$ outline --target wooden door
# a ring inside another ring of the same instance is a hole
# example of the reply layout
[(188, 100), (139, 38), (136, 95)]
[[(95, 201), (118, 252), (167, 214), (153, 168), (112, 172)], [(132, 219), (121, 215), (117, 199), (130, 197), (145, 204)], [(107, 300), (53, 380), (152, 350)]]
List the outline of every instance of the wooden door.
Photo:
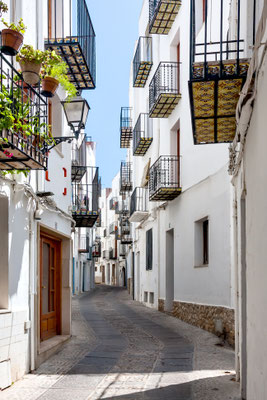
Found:
[(60, 333), (60, 262), (61, 242), (45, 236), (41, 236), (40, 245), (41, 246), (40, 253), (40, 307), (41, 341), (48, 339)]

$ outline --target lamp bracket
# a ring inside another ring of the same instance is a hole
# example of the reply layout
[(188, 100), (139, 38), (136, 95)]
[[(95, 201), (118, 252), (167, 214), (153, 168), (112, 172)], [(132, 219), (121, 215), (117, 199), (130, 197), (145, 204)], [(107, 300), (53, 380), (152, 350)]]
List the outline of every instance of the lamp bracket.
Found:
[(44, 154), (48, 152), (58, 145), (63, 142), (71, 143), (73, 141), (71, 140), (77, 139), (76, 136), (65, 136), (61, 137), (54, 137), (51, 145), (48, 145), (46, 142), (42, 150)]

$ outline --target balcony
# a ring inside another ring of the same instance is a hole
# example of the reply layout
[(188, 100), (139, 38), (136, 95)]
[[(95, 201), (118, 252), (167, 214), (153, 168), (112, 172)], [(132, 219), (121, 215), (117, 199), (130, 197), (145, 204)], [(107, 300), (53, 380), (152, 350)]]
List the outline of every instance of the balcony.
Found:
[(24, 82), (21, 74), (17, 72), (13, 66), (13, 61), (10, 61), (0, 54), (0, 77), (1, 97), (0, 106), (1, 120), (0, 143), (0, 170), (46, 170), (48, 161), (47, 142), (49, 140), (48, 131), (47, 102), (40, 94), (40, 87), (32, 87)]
[(86, 172), (86, 143), (85, 136), (80, 144), (75, 140), (72, 144), (72, 152), (71, 150), (72, 163), (71, 174), (72, 182), (75, 181), (80, 182), (85, 174)]
[(176, 156), (160, 156), (150, 169), (149, 184), (149, 201), (170, 201), (176, 198), (181, 193), (180, 176), (180, 157)]
[(115, 210), (117, 202), (118, 202), (118, 199), (116, 197), (112, 197), (110, 200), (110, 210)]
[(132, 189), (132, 163), (128, 162), (121, 162), (120, 175), (120, 193), (122, 194), (128, 191), (131, 191)]
[(148, 114), (142, 113), (141, 113), (135, 125), (133, 133), (133, 155), (136, 156), (141, 156), (145, 155), (153, 140), (153, 121), (150, 119)]
[(129, 213), (129, 208), (128, 201), (126, 200), (121, 200), (117, 202), (115, 208), (115, 214), (118, 215), (128, 215)]
[(98, 218), (97, 218), (95, 226), (97, 227), (101, 227), (102, 223), (102, 218), (101, 209), (99, 209)]
[(101, 257), (101, 242), (95, 242), (94, 246), (93, 244), (92, 252), (92, 256), (93, 258), (97, 258)]
[(121, 237), (121, 244), (129, 245), (132, 244), (133, 240), (131, 234), (122, 234)]
[(149, 75), (153, 64), (152, 59), (152, 37), (140, 37), (137, 46), (133, 62), (133, 87), (140, 88), (144, 88), (146, 84)]
[(89, 235), (85, 234), (81, 234), (79, 238), (79, 244), (78, 249), (79, 253), (88, 253), (89, 251)]
[(121, 239), (120, 237), (121, 244), (130, 244), (133, 242), (131, 234), (131, 226), (128, 218), (124, 218), (123, 216), (120, 221), (120, 225)]
[(123, 258), (124, 259), (126, 258), (127, 250), (127, 249), (126, 245), (122, 244), (120, 244), (119, 249), (119, 256)]
[(140, 222), (145, 219), (148, 215), (148, 202), (149, 196), (148, 189), (140, 187), (136, 187), (131, 197), (130, 216), (129, 221), (132, 222)]
[(149, 86), (149, 118), (168, 118), (178, 103), (181, 97), (180, 90), (180, 63), (176, 62), (161, 62), (159, 65)]
[(182, 4), (180, 0), (149, 0), (149, 32), (152, 34), (158, 34), (167, 35), (169, 32)]
[(47, 0), (48, 24), (48, 37), (45, 41), (45, 48), (53, 50), (62, 57), (68, 67), (68, 73), (70, 81), (75, 85), (78, 90), (94, 89), (96, 84), (96, 54), (95, 33), (86, 3), (86, 0), (68, 0), (64, 2), (65, 8), (63, 8), (62, 0)]
[(109, 259), (112, 260), (116, 260), (117, 258), (117, 252), (115, 248), (110, 248), (109, 253)]
[(102, 254), (102, 258), (108, 260), (109, 260), (109, 253), (110, 255), (109, 250), (103, 250)]
[(93, 227), (95, 224), (99, 216), (99, 190), (100, 180), (98, 174), (98, 168), (94, 167), (88, 167), (86, 173), (85, 181), (88, 183), (84, 183), (72, 182), (72, 208), (73, 206), (72, 215), (73, 218), (76, 222), (76, 227)]
[(130, 148), (132, 137), (133, 130), (132, 115), (132, 108), (128, 107), (122, 107), (121, 109), (120, 122), (120, 147), (123, 148)]
[[(199, 35), (196, 26), (196, 7), (195, 0), (191, 0), (191, 23), (190, 46), (190, 75), (189, 88), (194, 144), (227, 143), (232, 142), (236, 131), (236, 109), (239, 96), (246, 78), (250, 60), (245, 57), (245, 49), (253, 48), (255, 37), (255, 14), (247, 20), (247, 5), (241, 1), (237, 2), (236, 15), (229, 11), (229, 0), (222, 0), (218, 6), (218, 10), (211, 16), (208, 1), (203, 12), (203, 18), (202, 35)], [(213, 25), (219, 27), (210, 33), (211, 17)], [(241, 37), (241, 29), (245, 25), (247, 33), (243, 32), (244, 38)], [(230, 18), (224, 17), (228, 13)]]
[(110, 224), (109, 227), (109, 234), (112, 235), (110, 234), (115, 234), (117, 229), (117, 222), (114, 222)]

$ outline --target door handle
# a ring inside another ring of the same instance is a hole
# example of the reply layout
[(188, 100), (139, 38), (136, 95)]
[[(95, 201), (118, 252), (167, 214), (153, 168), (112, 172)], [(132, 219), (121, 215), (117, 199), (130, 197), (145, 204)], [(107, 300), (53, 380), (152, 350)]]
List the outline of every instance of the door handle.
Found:
[(42, 286), (42, 289), (46, 289), (46, 286)]

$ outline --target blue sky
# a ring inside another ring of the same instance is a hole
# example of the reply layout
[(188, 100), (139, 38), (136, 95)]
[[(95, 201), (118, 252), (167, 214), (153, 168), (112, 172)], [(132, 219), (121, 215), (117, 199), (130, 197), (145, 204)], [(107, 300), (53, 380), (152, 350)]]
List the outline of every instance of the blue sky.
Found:
[(126, 150), (120, 149), (120, 136), (119, 132), (120, 116), (120, 108), (123, 106), (128, 106), (128, 96), (130, 65), (132, 60), (135, 41), (138, 37), (138, 22), (143, 0), (87, 0), (88, 7), (96, 34), (97, 54), (97, 86), (95, 90), (91, 91), (84, 91), (82, 96), (86, 97), (91, 107), (86, 128), (86, 132), (97, 142), (97, 164), (99, 167), (103, 187), (110, 187), (112, 179), (119, 169), (121, 161), (125, 158)]

